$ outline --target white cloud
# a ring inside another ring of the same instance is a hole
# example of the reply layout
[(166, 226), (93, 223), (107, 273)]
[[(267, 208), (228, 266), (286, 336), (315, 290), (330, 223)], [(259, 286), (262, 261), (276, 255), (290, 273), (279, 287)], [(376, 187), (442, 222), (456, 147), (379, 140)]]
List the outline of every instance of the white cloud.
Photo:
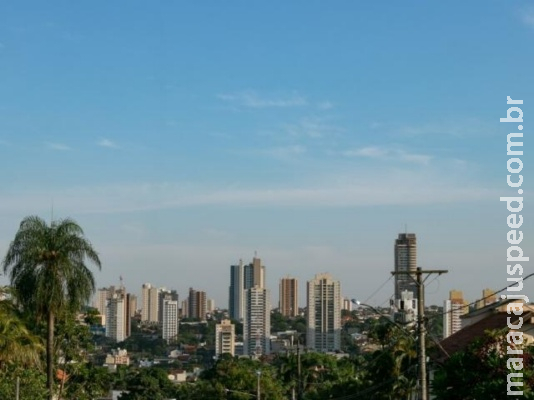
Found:
[(100, 140), (97, 143), (98, 146), (109, 148), (118, 148), (118, 145), (114, 142), (108, 139), (104, 138)]
[(58, 143), (47, 143), (46, 145), (48, 149), (60, 151), (69, 151), (73, 149), (69, 146), (64, 144)]
[(348, 150), (343, 152), (343, 155), (350, 157), (362, 157), (385, 160), (398, 161), (419, 164), (428, 165), (432, 159), (432, 156), (428, 155), (412, 153), (399, 149), (390, 149), (382, 147), (372, 146), (362, 148), (353, 150)]
[(306, 98), (295, 93), (278, 97), (269, 98), (260, 96), (255, 91), (246, 91), (242, 92), (216, 95), (218, 98), (224, 101), (232, 103), (240, 106), (252, 108), (283, 108), (305, 106), (307, 102)]

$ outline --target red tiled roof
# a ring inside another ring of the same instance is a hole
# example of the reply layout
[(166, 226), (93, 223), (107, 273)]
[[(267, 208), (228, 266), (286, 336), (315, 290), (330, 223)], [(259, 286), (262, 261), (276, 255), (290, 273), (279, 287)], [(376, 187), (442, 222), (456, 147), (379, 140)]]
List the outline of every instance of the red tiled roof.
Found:
[[(520, 316), (510, 315), (505, 312), (498, 312), (462, 329), (440, 342), (440, 353), (438, 357), (438, 361), (444, 358), (464, 349), (477, 338), (482, 337), (487, 330), (499, 330), (507, 327), (507, 317), (511, 318), (512, 324), (516, 322)], [(529, 318), (531, 313), (529, 312), (522, 315), (525, 321)]]

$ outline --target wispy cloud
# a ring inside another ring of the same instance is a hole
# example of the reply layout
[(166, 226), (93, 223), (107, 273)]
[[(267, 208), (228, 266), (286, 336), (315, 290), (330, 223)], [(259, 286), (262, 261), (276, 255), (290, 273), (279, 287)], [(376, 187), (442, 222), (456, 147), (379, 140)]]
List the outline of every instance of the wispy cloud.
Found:
[(496, 128), (488, 124), (475, 118), (465, 119), (467, 120), (424, 123), (416, 125), (406, 125), (392, 124), (376, 122), (371, 125), (371, 129), (377, 129), (392, 136), (397, 136), (410, 138), (422, 136), (434, 135), (442, 135), (455, 137), (459, 138), (484, 135), (486, 138), (489, 132), (496, 132)]
[(296, 93), (275, 97), (268, 97), (262, 96), (253, 91), (245, 91), (243, 92), (225, 94), (218, 94), (217, 96), (219, 99), (239, 106), (253, 108), (283, 108), (304, 106), (308, 104), (306, 98)]
[(328, 110), (334, 108), (334, 104), (328, 101), (325, 101), (318, 104), (317, 107), (318, 108), (322, 110)]
[(296, 123), (290, 124), (285, 124), (283, 127), (287, 133), (291, 136), (299, 137), (320, 138), (337, 134), (343, 131), (340, 127), (330, 124), (325, 119), (316, 117), (308, 117), (302, 119)]
[(69, 151), (73, 149), (69, 146), (61, 143), (46, 143), (46, 146), (48, 149), (60, 151)]
[(284, 146), (267, 149), (261, 151), (262, 153), (276, 158), (285, 159), (291, 159), (306, 153), (306, 147), (299, 145), (290, 145), (288, 146)]
[[(328, 174), (297, 185), (275, 185), (227, 187), (202, 186), (182, 182), (166, 183), (143, 183), (137, 184), (77, 187), (54, 190), (56, 200), (55, 205), (66, 213), (89, 214), (126, 213), (130, 212), (212, 206), (245, 207), (351, 207), (375, 205), (390, 205), (462, 203), (494, 198), (497, 194), (475, 182), (471, 181), (453, 168), (445, 172), (437, 169), (427, 168), (415, 171), (406, 169), (396, 168), (385, 171), (365, 173)], [(0, 193), (0, 210), (1, 214), (25, 211), (31, 209), (47, 211), (42, 206), (49, 203), (50, 187), (41, 191), (33, 187), (31, 196), (24, 193), (15, 194)]]
[(531, 8), (524, 9), (521, 14), (521, 18), (522, 20), (526, 25), (534, 28), (534, 7), (529, 7)]
[(100, 139), (97, 143), (98, 146), (109, 148), (113, 148), (116, 149), (120, 147), (114, 142), (108, 139), (104, 138), (102, 139)]
[(401, 149), (393, 149), (375, 146), (370, 146), (352, 150), (343, 151), (343, 155), (350, 157), (363, 157), (384, 160), (389, 160), (428, 165), (432, 159), (432, 156), (428, 155), (412, 153)]

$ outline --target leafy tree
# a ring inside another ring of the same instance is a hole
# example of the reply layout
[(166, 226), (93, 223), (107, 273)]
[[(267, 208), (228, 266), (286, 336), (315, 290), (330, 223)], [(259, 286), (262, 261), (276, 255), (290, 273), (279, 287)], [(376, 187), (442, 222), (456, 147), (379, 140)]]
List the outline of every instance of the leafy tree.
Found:
[(507, 396), (507, 374), (516, 371), (508, 369), (507, 364), (508, 357), (505, 352), (508, 345), (504, 331), (493, 331), (478, 339), (468, 346), (466, 350), (455, 353), (442, 364), (437, 370), (432, 384), (433, 390), (437, 400), (449, 400), (460, 399), (464, 400), (487, 399), (503, 400), (522, 399), (534, 399), (534, 348), (530, 347), (523, 349), (523, 387), (516, 386), (516, 390), (523, 390), (523, 396)]
[(148, 399), (153, 400), (165, 400), (173, 397), (176, 393), (176, 389), (172, 382), (168, 378), (167, 373), (163, 370), (159, 368), (140, 368), (133, 374), (128, 377), (126, 389), (128, 392), (123, 394), (118, 398), (121, 400), (144, 400)]
[(269, 365), (263, 364), (260, 361), (243, 358), (234, 358), (225, 355), (221, 357), (213, 367), (203, 372), (201, 379), (210, 383), (211, 388), (209, 390), (213, 393), (217, 393), (215, 397), (208, 397), (211, 399), (227, 399), (236, 400), (249, 399), (256, 393), (258, 380), (256, 371), (261, 371), (260, 380), (262, 399), (269, 400), (281, 400), (286, 399), (284, 389), (277, 377), (277, 373), (276, 369)]
[(39, 337), (30, 332), (17, 309), (11, 300), (2, 300), (0, 303), (0, 369), (4, 368), (8, 365), (16, 365), (25, 367), (32, 366), (40, 367), (41, 362), (40, 357), (44, 347)]
[(20, 366), (11, 365), (0, 370), (0, 399), (15, 399), (17, 380), (19, 380), (20, 400), (44, 400), (47, 398), (46, 379), (45, 373), (35, 368), (25, 368)]
[(71, 219), (52, 221), (50, 225), (37, 216), (30, 216), (23, 219), (13, 241), (10, 244), (3, 262), (4, 273), (9, 273), (11, 284), (15, 289), (18, 302), (25, 309), (31, 312), (39, 319), (46, 319), (47, 328), (46, 347), (47, 383), (49, 400), (53, 399), (54, 369), (54, 334), (55, 318), (67, 309), (79, 310), (90, 298), (95, 289), (94, 277), (86, 264), (86, 258), (100, 269), (101, 265), (98, 255), (84, 235), (82, 228)]

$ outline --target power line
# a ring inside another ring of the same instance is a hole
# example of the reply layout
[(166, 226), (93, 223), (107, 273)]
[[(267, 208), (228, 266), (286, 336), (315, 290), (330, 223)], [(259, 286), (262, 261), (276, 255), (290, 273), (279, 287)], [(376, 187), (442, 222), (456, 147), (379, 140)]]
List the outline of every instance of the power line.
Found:
[[(473, 305), (475, 305), (480, 301), (482, 301), (490, 298), (506, 290), (510, 286), (505, 286), (505, 287), (491, 294), (480, 299), (478, 299), (472, 302), (467, 304), (465, 307), (469, 307)], [(452, 308), (451, 310), (433, 314), (427, 318), (427, 320), (448, 314), (453, 312)], [(530, 278), (530, 277), (534, 276), (534, 273), (532, 273), (523, 278), (523, 282)]]

